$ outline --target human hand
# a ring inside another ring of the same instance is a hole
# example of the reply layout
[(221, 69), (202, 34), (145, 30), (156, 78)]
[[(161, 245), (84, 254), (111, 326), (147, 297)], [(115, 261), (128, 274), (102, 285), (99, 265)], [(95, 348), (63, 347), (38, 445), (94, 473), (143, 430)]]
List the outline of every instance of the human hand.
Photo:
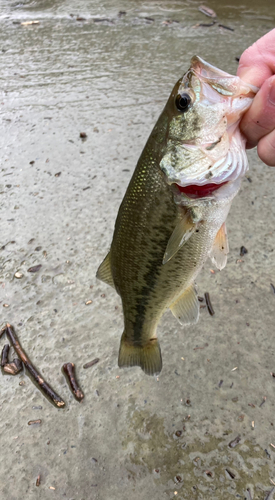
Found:
[(275, 166), (275, 28), (253, 44), (252, 46), (245, 50), (240, 59), (237, 74), (244, 81), (260, 88), (251, 106), (242, 119), (240, 126), (241, 130), (247, 139), (247, 148), (252, 148), (257, 145), (258, 155), (263, 162), (270, 166)]

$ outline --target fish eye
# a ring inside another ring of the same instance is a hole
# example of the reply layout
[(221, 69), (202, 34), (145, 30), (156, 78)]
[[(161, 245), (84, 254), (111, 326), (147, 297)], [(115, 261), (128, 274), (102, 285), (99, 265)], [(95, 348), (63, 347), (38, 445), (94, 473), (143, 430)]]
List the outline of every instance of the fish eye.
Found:
[(183, 94), (178, 94), (176, 97), (175, 103), (178, 110), (182, 112), (184, 112), (188, 109), (191, 102), (191, 98), (189, 94), (187, 93), (181, 93)]

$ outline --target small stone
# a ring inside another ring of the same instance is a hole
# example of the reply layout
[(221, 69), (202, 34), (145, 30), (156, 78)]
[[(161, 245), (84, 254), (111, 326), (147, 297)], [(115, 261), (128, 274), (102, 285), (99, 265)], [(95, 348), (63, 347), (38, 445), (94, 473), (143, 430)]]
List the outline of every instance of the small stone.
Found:
[(16, 272), (14, 275), (15, 278), (20, 279), (23, 277), (23, 273), (19, 272)]
[(27, 271), (32, 273), (36, 273), (37, 272), (41, 269), (42, 265), (41, 264), (34, 266), (30, 267)]
[(85, 305), (89, 305), (94, 301), (91, 300), (89, 300), (85, 302)]

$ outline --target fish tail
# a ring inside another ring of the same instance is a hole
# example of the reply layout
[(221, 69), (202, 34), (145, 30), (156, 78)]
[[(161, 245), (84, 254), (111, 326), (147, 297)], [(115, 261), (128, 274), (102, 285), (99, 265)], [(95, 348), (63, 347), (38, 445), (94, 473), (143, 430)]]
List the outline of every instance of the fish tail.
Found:
[(118, 362), (118, 367), (125, 367), (140, 366), (143, 371), (148, 375), (154, 375), (160, 373), (162, 366), (162, 362), (161, 351), (158, 340), (157, 338), (153, 338), (148, 341), (145, 345), (134, 344), (128, 340), (125, 332), (124, 331), (121, 340)]

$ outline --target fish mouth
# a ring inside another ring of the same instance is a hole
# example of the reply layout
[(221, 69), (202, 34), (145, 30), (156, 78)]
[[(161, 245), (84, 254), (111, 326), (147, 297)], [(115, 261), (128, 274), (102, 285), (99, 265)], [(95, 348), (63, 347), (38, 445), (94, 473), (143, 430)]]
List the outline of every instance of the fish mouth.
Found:
[(220, 185), (226, 182), (234, 182), (238, 177), (243, 177), (248, 168), (248, 163), (245, 151), (246, 141), (239, 128), (239, 123), (243, 115), (249, 108), (258, 89), (244, 82), (238, 77), (227, 73), (206, 62), (198, 56), (194, 56), (191, 60), (190, 68), (183, 77), (179, 89), (179, 93), (192, 92), (195, 98), (190, 109), (190, 127), (193, 123), (192, 117), (196, 116), (200, 127), (194, 127), (194, 135), (181, 141), (173, 140), (173, 134), (168, 140), (167, 149), (160, 163), (160, 167), (170, 185), (174, 183), (185, 188), (189, 186), (199, 186)]
[(219, 184), (211, 183), (202, 185), (198, 185), (194, 184), (192, 185), (182, 186), (176, 183), (174, 184), (178, 190), (182, 193), (183, 193), (189, 198), (195, 199), (208, 197), (209, 196), (217, 190), (228, 183), (228, 181), (226, 181)]
[(257, 87), (242, 81), (239, 77), (230, 74), (224, 71), (217, 68), (204, 60), (200, 56), (194, 55), (191, 59), (190, 71), (196, 75), (201, 81), (205, 81), (210, 84), (212, 88), (222, 95), (227, 96), (233, 96), (237, 94), (241, 94), (247, 97), (253, 98), (260, 88)]

